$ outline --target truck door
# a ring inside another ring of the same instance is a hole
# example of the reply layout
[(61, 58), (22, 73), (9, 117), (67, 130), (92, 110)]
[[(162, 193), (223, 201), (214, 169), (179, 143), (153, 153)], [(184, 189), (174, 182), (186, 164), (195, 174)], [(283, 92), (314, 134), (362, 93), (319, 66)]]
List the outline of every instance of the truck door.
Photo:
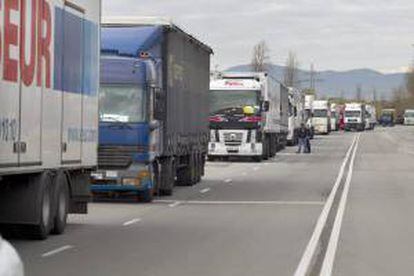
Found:
[(81, 163), (82, 138), (83, 90), (83, 27), (84, 11), (79, 7), (72, 4), (68, 1), (65, 1), (65, 5), (63, 13), (62, 36), (63, 42), (62, 78), (63, 88), (62, 131), (62, 164), (77, 164)]
[[(23, 64), (20, 69), (20, 121), (19, 162), (19, 166), (23, 167), (28, 166), (37, 166), (41, 165), (41, 149), (42, 107), (42, 94), (46, 88), (46, 77), (45, 70), (42, 70), (40, 85), (38, 82), (35, 67), (37, 62), (36, 57), (37, 32), (36, 19), (36, 7), (33, 7), (33, 1), (21, 1), (26, 6), (21, 8), (20, 22), (21, 30), (21, 39), (19, 46), (21, 63)], [(42, 40), (47, 32), (52, 33), (50, 28), (42, 19), (41, 23), (45, 33), (42, 33)], [(45, 61), (42, 56), (41, 60), (42, 64), (46, 66)], [(40, 10), (39, 15), (47, 11)]]

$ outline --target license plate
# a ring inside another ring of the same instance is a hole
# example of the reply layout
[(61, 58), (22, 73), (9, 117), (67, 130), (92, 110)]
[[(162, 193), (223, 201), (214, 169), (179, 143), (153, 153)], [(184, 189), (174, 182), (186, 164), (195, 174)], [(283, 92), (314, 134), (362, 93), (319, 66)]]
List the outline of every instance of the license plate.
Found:
[(106, 171), (106, 177), (111, 178), (117, 178), (118, 176), (118, 172), (116, 171)]
[(227, 151), (234, 152), (239, 151), (239, 148), (237, 147), (227, 147)]

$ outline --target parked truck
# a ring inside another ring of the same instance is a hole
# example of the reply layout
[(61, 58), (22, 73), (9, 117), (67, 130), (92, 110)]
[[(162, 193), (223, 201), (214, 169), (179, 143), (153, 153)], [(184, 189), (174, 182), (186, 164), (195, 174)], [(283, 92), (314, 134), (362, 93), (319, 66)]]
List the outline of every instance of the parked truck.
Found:
[[(44, 0), (40, 1), (15, 1), (4, 1), (0, 9), (0, 18), (4, 18), (0, 27), (0, 37), (8, 37), (0, 42), (0, 140), (0, 225), (17, 225), (16, 229), (24, 228), (25, 233), (34, 238), (45, 239), (50, 232), (60, 234), (65, 230), (67, 213), (86, 213), (90, 193), (89, 186), (89, 174), (96, 167), (98, 130), (98, 96), (99, 48), (100, 0), (83, 1)], [(42, 6), (36, 9), (36, 3)]]
[(392, 127), (395, 125), (396, 115), (396, 110), (393, 108), (389, 108), (387, 109), (383, 109), (381, 112), (380, 120), (380, 124), (384, 127)]
[(366, 119), (366, 111), (365, 104), (359, 103), (347, 103), (345, 106), (345, 130), (348, 131), (354, 130), (358, 131), (362, 131), (365, 130)]
[(250, 157), (257, 161), (274, 156), (279, 148), (283, 148), (286, 144), (288, 129), (288, 108), (289, 104), (288, 89), (266, 73), (223, 73), (219, 79), (213, 80), (210, 85), (210, 128), (209, 159), (234, 156), (239, 157)]
[(161, 19), (127, 18), (109, 18), (104, 20), (102, 31), (102, 42), (99, 139), (98, 158), (98, 171), (92, 175), (94, 185), (91, 187), (94, 193), (109, 192), (132, 193), (144, 201), (151, 201), (155, 193), (162, 195), (172, 195), (174, 185), (192, 185), (199, 182), (204, 172), (204, 167), (209, 137), (208, 122), (208, 104), (209, 76), (211, 48), (207, 46), (172, 23)]
[(298, 142), (298, 131), (300, 128), (302, 123), (304, 123), (304, 96), (301, 90), (297, 89), (298, 88), (288, 87), (289, 97), (289, 106), (288, 111), (289, 115), (288, 122), (288, 130), (287, 141), (288, 145), (296, 145)]
[(305, 123), (307, 127), (310, 131), (311, 137), (311, 139), (313, 139), (314, 133), (314, 128), (312, 123), (313, 111), (313, 103), (315, 100), (315, 95), (307, 94), (306, 96), (305, 94), (304, 113), (304, 117)]
[(312, 107), (313, 111), (312, 124), (314, 128), (315, 133), (318, 134), (329, 134), (331, 130), (330, 113), (331, 112), (329, 102), (326, 100), (314, 100), (313, 103)]
[(414, 125), (414, 109), (406, 109), (404, 113), (404, 125)]
[(365, 125), (365, 129), (368, 130), (373, 130), (375, 127), (377, 122), (376, 115), (376, 110), (375, 106), (371, 104), (367, 104), (365, 107), (366, 108), (366, 112), (365, 121), (366, 121)]

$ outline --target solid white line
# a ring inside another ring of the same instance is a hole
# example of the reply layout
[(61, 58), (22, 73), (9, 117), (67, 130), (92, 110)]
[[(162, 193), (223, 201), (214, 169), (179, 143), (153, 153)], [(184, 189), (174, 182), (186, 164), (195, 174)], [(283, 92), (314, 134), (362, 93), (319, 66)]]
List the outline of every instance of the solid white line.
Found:
[(169, 203), (169, 207), (173, 208), (176, 207), (182, 203), (179, 201), (175, 201), (174, 203), (170, 204)]
[(141, 220), (140, 218), (136, 218), (134, 219), (133, 219), (124, 223), (123, 222), (123, 226), (127, 226), (140, 222)]
[(357, 144), (354, 149), (350, 164), (349, 170), (347, 176), (344, 188), (341, 198), (332, 230), (330, 238), (325, 256), (322, 266), (320, 276), (328, 276), (332, 275), (333, 266), (335, 259), (336, 252), (339, 240), (342, 224), (347, 202), (351, 181), (352, 181), (353, 169), (356, 154), (358, 147), (359, 137), (358, 135), (358, 140)]
[[(194, 200), (190, 200), (188, 201), (182, 201), (181, 204), (196, 205), (313, 205), (320, 206), (325, 204), (325, 202), (321, 201), (204, 201), (200, 200), (198, 201)], [(163, 200), (156, 200), (158, 201), (154, 201), (154, 203), (169, 203), (173, 201)]]
[(339, 171), (337, 178), (323, 209), (319, 217), (313, 233), (309, 241), (294, 275), (297, 276), (303, 276), (307, 275), (313, 257), (318, 247), (319, 242), (322, 232), (327, 220), (330, 211), (332, 207), (335, 196), (340, 184), (344, 174), (345, 168), (355, 144), (356, 144), (357, 136), (354, 136), (353, 141), (347, 152)]
[(226, 179), (224, 182), (228, 184), (233, 182), (232, 179)]
[(208, 188), (206, 188), (201, 190), (200, 189), (200, 193), (206, 193), (210, 191), (212, 189)]
[(67, 250), (69, 250), (75, 247), (71, 245), (66, 245), (61, 247), (60, 247), (56, 249), (52, 250), (41, 255), (43, 258), (52, 256)]

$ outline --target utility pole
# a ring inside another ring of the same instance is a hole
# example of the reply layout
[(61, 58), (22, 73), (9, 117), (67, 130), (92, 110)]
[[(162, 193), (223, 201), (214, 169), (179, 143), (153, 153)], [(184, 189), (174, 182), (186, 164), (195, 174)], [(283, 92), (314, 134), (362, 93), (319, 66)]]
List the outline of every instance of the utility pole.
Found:
[(314, 91), (315, 91), (315, 76), (316, 74), (314, 68), (314, 63), (311, 63), (310, 74), (310, 89)]

